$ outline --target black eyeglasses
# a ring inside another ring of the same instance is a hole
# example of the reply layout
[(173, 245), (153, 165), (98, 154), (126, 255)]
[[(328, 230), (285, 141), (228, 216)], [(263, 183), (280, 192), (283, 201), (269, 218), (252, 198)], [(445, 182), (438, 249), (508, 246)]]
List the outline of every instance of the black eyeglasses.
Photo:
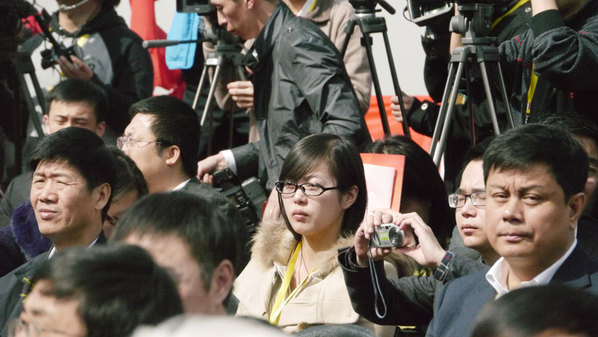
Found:
[(15, 318), (9, 321), (8, 328), (8, 337), (14, 337), (18, 335), (28, 337), (36, 337), (44, 335), (49, 334), (61, 335), (71, 337), (83, 337), (82, 335), (74, 334), (64, 331), (41, 327), (40, 325), (23, 321), (18, 318)]
[(314, 183), (309, 183), (297, 184), (287, 181), (279, 181), (275, 183), (276, 190), (283, 195), (290, 195), (295, 193), (299, 188), (306, 196), (318, 196), (324, 193), (326, 191), (340, 188), (338, 186), (332, 187), (324, 187), (318, 184)]
[(479, 207), (485, 206), (486, 202), (486, 191), (479, 191), (469, 194), (452, 193), (448, 197), (448, 203), (451, 208), (459, 208), (464, 206), (466, 202), (467, 198), (469, 198), (474, 206)]

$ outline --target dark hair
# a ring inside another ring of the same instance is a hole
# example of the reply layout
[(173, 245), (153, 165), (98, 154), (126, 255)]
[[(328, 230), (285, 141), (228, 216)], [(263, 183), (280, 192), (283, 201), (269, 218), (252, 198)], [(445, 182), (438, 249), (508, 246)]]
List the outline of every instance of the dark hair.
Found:
[(129, 113), (131, 118), (140, 113), (151, 115), (155, 118), (151, 126), (151, 130), (161, 144), (157, 144), (158, 153), (165, 147), (175, 145), (179, 147), (181, 154), (181, 160), (184, 171), (190, 177), (195, 176), (197, 169), (199, 142), (201, 132), (198, 118), (196, 112), (188, 105), (182, 101), (172, 96), (156, 96), (145, 99), (133, 104), (129, 109)]
[(113, 202), (120, 200), (124, 195), (132, 191), (136, 191), (139, 198), (149, 193), (148, 192), (148, 188), (145, 180), (141, 172), (133, 160), (126, 155), (123, 151), (115, 147), (109, 147), (110, 150), (114, 156), (118, 167), (115, 184), (112, 191), (112, 196)]
[(128, 245), (112, 245), (110, 246), (96, 246), (89, 248), (77, 247), (58, 252), (54, 257), (45, 261), (36, 271), (32, 280), (33, 287), (39, 280), (49, 281), (51, 289), (44, 294), (60, 298), (70, 298), (79, 301), (78, 313), (87, 326), (87, 337), (129, 336), (139, 324), (155, 325), (168, 318), (182, 313), (183, 309), (176, 285), (166, 270), (156, 265), (148, 253), (140, 247)]
[(598, 321), (594, 318), (598, 317), (598, 297), (586, 290), (559, 284), (551, 284), (542, 286), (525, 287), (514, 290), (491, 302), (486, 306), (478, 317), (472, 333), (472, 337), (495, 337), (502, 336), (521, 337), (534, 336), (548, 329), (558, 329), (571, 334), (582, 334), (586, 336), (598, 336)]
[(375, 153), (393, 154), (405, 156), (405, 165), (403, 177), (402, 195), (401, 200), (406, 200), (413, 199), (427, 201), (430, 203), (429, 212), (430, 218), (428, 222), (430, 226), (433, 230), (439, 242), (442, 246), (446, 246), (450, 237), (455, 224), (454, 212), (449, 208), (447, 194), (443, 181), (438, 172), (437, 168), (429, 154), (416, 143), (408, 137), (397, 135), (372, 143), (368, 152)]
[[(306, 137), (296, 143), (284, 160), (279, 178), (282, 181), (298, 181), (311, 171), (315, 167), (321, 163), (326, 163), (329, 167), (330, 173), (336, 181), (340, 194), (347, 192), (353, 186), (357, 186), (359, 191), (355, 202), (345, 211), (341, 231), (341, 236), (347, 236), (355, 233), (363, 219), (367, 204), (367, 190), (362, 160), (356, 146), (349, 140), (336, 135), (328, 134), (315, 134)], [(279, 193), (279, 203), (285, 223), (296, 239), (300, 240), (301, 236), (293, 230), (284, 210), (282, 199)]]
[(526, 125), (509, 130), (494, 139), (490, 144), (483, 158), (484, 178), (487, 181), (490, 170), (525, 170), (534, 165), (544, 165), (552, 175), (564, 192), (565, 202), (574, 194), (583, 191), (587, 179), (589, 167), (587, 154), (579, 142), (571, 137), (569, 133), (553, 126), (534, 124), (526, 124)]
[(559, 128), (569, 132), (575, 136), (587, 137), (593, 140), (598, 146), (598, 127), (595, 123), (580, 115), (574, 114), (568, 114), (566, 115), (560, 114), (558, 115), (550, 115), (539, 123), (543, 125), (547, 125)]
[(474, 161), (483, 161), (483, 157), (486, 150), (491, 142), (496, 136), (489, 136), (471, 147), (467, 151), (464, 156), (462, 164), (457, 177), (455, 186), (459, 187), (461, 182), (463, 173), (468, 164)]
[(149, 194), (138, 201), (120, 218), (119, 222), (111, 236), (111, 241), (121, 241), (133, 234), (141, 236), (146, 235), (163, 235), (174, 234), (186, 243), (193, 257), (199, 266), (206, 291), (210, 286), (213, 272), (222, 260), (230, 260), (237, 274), (240, 272), (241, 258), (245, 247), (246, 233), (240, 232), (242, 221), (238, 210), (231, 203), (215, 194), (193, 194), (176, 190), (175, 192)]
[[(117, 165), (114, 156), (98, 135), (91, 131), (83, 128), (75, 127), (68, 127), (42, 138), (36, 146), (31, 156), (30, 163), (31, 170), (35, 171), (40, 162), (65, 162), (74, 168), (82, 175), (86, 182), (87, 187), (90, 192), (95, 188), (107, 182), (112, 188), (115, 184), (117, 173)], [(105, 218), (112, 199), (112, 192), (109, 197), (108, 201), (102, 210), (102, 222)]]
[(71, 103), (83, 102), (89, 105), (94, 111), (97, 123), (99, 123), (106, 120), (106, 116), (108, 112), (108, 108), (109, 104), (107, 96), (103, 89), (90, 81), (86, 81), (77, 79), (67, 79), (58, 83), (53, 89), (49, 91), (45, 98), (46, 99), (47, 111), (49, 113), (50, 107), (52, 102), (57, 101)]

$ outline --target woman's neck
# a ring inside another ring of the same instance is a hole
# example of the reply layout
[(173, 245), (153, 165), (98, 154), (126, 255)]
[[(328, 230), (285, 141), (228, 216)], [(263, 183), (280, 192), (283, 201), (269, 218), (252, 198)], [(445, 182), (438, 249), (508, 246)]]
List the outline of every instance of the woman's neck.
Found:
[(99, 12), (101, 8), (101, 3), (95, 1), (91, 1), (87, 3), (79, 8), (74, 9), (70, 11), (63, 12), (59, 12), (58, 17), (60, 27), (69, 33), (73, 33), (79, 30), (88, 22), (96, 16)]
[(303, 7), (306, 2), (306, 0), (284, 0), (284, 1), (294, 14), (297, 15), (299, 12)]

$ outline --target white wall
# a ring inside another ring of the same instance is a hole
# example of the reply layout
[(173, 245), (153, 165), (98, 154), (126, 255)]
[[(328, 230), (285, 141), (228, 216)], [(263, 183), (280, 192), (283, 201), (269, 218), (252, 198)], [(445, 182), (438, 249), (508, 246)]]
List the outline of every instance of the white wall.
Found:
[[(411, 95), (427, 95), (423, 80), (423, 71), (424, 55), (420, 41), (420, 36), (423, 32), (423, 28), (407, 21), (402, 14), (403, 8), (406, 4), (404, 0), (387, 0), (397, 11), (396, 15), (391, 15), (384, 11), (376, 15), (385, 17), (394, 60), (401, 89)], [(374, 39), (373, 51), (383, 94), (390, 95), (394, 92), (383, 41), (382, 34), (376, 33), (371, 35)], [(155, 6), (157, 15), (156, 19), (158, 24), (164, 31), (168, 32), (175, 9), (175, 0), (157, 0)], [(128, 22), (130, 18), (130, 8), (128, 0), (122, 0), (116, 11)], [(57, 9), (56, 0), (37, 0), (38, 4), (45, 6), (50, 13)]]

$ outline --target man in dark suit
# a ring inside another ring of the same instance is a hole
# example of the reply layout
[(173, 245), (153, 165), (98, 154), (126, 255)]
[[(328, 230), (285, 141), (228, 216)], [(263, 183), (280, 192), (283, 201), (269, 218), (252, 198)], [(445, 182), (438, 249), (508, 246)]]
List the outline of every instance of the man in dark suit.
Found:
[(122, 137), (117, 138), (117, 145), (122, 150), (135, 162), (141, 171), (147, 183), (150, 194), (176, 190), (183, 190), (194, 193), (216, 193), (210, 185), (201, 183), (195, 178), (197, 167), (200, 132), (200, 124), (196, 113), (191, 107), (182, 101), (171, 96), (155, 96), (138, 102), (132, 105), (129, 111), (131, 121), (126, 128)]
[(69, 127), (43, 138), (37, 146), (31, 158), (31, 167), (34, 171), (30, 199), (41, 234), (51, 240), (53, 246), (49, 252), (39, 255), (0, 279), (0, 336), (7, 336), (8, 321), (18, 315), (22, 309), (22, 299), (30, 290), (29, 280), (42, 262), (53, 256), (55, 252), (74, 246), (86, 247), (107, 241), (102, 233), (102, 224), (110, 206), (117, 165), (112, 154), (99, 136), (89, 130), (77, 127)]
[(483, 271), (460, 278), (447, 284), (435, 298), (434, 315), (426, 336), (469, 336), (475, 317), (486, 303), (516, 288), (553, 283), (561, 283), (598, 293), (598, 262), (592, 260), (578, 244), (576, 238), (577, 223), (586, 202), (584, 188), (588, 173), (588, 157), (582, 146), (566, 132), (552, 126), (529, 124), (506, 132), (491, 143), (484, 156), (484, 176), (486, 184), (486, 226), (489, 242), (501, 257), (487, 272)]

